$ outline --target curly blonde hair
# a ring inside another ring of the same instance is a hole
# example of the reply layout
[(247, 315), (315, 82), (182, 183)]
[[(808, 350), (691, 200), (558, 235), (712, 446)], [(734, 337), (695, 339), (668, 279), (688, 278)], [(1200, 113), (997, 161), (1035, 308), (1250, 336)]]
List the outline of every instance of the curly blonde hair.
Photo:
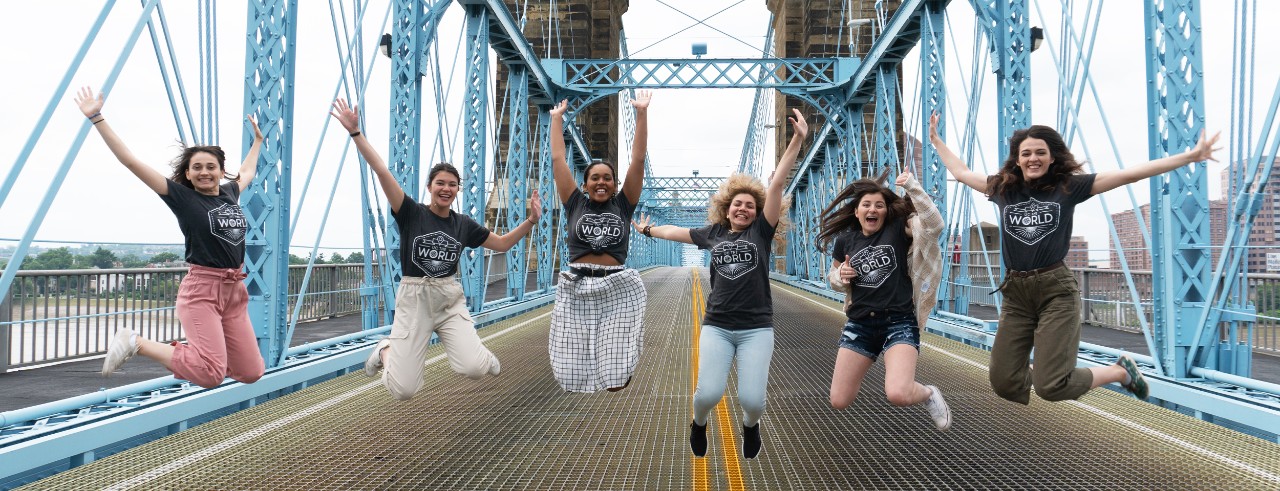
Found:
[[(762, 213), (766, 200), (765, 185), (757, 178), (743, 173), (734, 173), (721, 184), (718, 190), (710, 199), (710, 205), (708, 211), (708, 223), (719, 224), (727, 229), (732, 227), (727, 216), (730, 205), (734, 197), (740, 194), (749, 194), (755, 199), (757, 213)], [(786, 212), (789, 207), (789, 201), (784, 198), (777, 228), (780, 233), (787, 223)]]

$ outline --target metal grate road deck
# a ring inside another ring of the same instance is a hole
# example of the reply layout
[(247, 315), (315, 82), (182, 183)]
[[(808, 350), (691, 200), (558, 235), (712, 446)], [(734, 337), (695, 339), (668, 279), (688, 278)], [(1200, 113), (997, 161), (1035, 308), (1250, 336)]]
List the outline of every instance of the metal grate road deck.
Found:
[(645, 345), (640, 368), (630, 388), (619, 393), (573, 394), (561, 391), (551, 376), (545, 348), (550, 306), (480, 331), (503, 364), (502, 376), (474, 382), (451, 373), (439, 347), (432, 347), (425, 388), (413, 402), (394, 402), (376, 380), (351, 374), (29, 485), (33, 489), (566, 489), (1280, 489), (1280, 446), (1150, 405), (1108, 390), (1096, 390), (1079, 401), (1053, 404), (1034, 399), (1029, 408), (997, 399), (986, 384), (986, 352), (927, 334), (917, 377), (942, 388), (955, 415), (951, 432), (937, 432), (922, 407), (896, 408), (884, 401), (882, 365), (873, 368), (852, 408), (833, 411), (826, 400), (842, 316), (836, 303), (774, 284), (776, 345), (763, 430), (765, 449), (754, 462), (737, 459), (740, 412), (729, 393), (733, 449), (720, 440), (722, 419), (713, 415), (708, 459), (693, 459), (686, 446), (692, 391), (693, 269), (665, 268), (644, 275), (649, 292)]

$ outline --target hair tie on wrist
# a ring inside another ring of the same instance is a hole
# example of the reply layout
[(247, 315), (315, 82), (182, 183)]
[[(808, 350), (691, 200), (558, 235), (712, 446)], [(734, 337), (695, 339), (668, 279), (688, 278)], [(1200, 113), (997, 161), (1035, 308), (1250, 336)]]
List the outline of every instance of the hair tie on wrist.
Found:
[(350, 136), (353, 138), (361, 135), (361, 132), (358, 130), (350, 134)]
[(102, 118), (91, 122), (95, 125), (104, 121), (105, 121), (105, 118)]
[(98, 112), (94, 114), (86, 117), (86, 118), (91, 120), (94, 119), (94, 118), (102, 115), (101, 112)]

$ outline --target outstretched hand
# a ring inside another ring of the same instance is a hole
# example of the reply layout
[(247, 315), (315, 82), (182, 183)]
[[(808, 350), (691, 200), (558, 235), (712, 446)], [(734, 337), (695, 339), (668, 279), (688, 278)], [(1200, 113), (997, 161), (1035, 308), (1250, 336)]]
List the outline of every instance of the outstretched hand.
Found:
[(530, 220), (535, 223), (540, 220), (542, 213), (542, 203), (538, 191), (534, 188), (532, 195), (529, 199), (530, 205)]
[(895, 180), (895, 184), (900, 187), (905, 187), (908, 181), (913, 175), (909, 172), (901, 172)]
[(648, 90), (642, 90), (637, 92), (636, 97), (630, 101), (631, 105), (638, 111), (646, 111), (652, 99), (653, 92)]
[(644, 227), (651, 227), (654, 225), (652, 221), (650, 216), (641, 213), (639, 222), (633, 219), (632, 221), (632, 225), (636, 232), (643, 233)]
[(562, 118), (567, 111), (568, 106), (567, 103), (567, 98), (566, 100), (562, 100), (558, 103), (551, 109), (549, 113), (551, 117), (556, 118)]
[(104, 103), (104, 94), (100, 92), (95, 98), (91, 88), (85, 85), (73, 99), (86, 118), (100, 113)]
[(259, 142), (263, 141), (264, 137), (257, 122), (255, 117), (251, 114), (246, 116), (253, 130), (254, 138), (255, 142)]
[(799, 135), (802, 139), (808, 136), (808, 126), (807, 122), (799, 110), (795, 108), (792, 108), (793, 116), (788, 118), (793, 128), (794, 134)]
[(938, 132), (939, 115), (935, 112), (930, 115), (929, 137), (931, 141), (941, 139)]
[(342, 98), (339, 98), (332, 103), (332, 108), (330, 115), (336, 118), (348, 133), (354, 133), (359, 131), (359, 115), (357, 106), (349, 106), (346, 100)]
[(1206, 139), (1206, 133), (1203, 129), (1196, 146), (1189, 150), (1190, 156), (1192, 162), (1199, 162), (1207, 160), (1218, 161), (1213, 155), (1213, 153), (1221, 149), (1221, 147), (1214, 147), (1220, 138), (1221, 132), (1217, 132), (1210, 138)]

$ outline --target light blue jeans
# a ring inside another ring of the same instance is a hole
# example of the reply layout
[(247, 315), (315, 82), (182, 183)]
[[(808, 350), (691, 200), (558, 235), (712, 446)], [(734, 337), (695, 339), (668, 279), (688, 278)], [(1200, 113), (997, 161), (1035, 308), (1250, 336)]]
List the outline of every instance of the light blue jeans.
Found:
[(694, 422), (705, 427), (711, 412), (725, 393), (730, 365), (736, 360), (738, 401), (744, 412), (743, 425), (750, 427), (758, 423), (765, 409), (767, 380), (774, 343), (774, 331), (772, 326), (745, 330), (730, 330), (710, 325), (703, 325), (700, 336), (699, 358), (697, 386), (694, 396)]

